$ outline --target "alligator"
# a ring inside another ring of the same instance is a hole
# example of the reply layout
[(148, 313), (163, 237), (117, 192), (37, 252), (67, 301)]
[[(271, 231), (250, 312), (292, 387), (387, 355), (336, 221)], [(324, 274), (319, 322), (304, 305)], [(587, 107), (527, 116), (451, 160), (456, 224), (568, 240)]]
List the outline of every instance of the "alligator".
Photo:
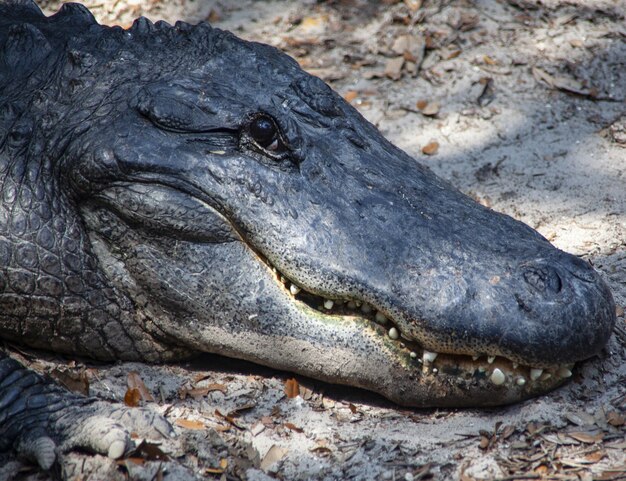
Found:
[[(9, 343), (99, 360), (175, 361), (208, 351), (327, 381), (372, 390), (403, 406), (486, 406), (513, 403), (554, 389), (570, 377), (574, 364), (601, 353), (615, 324), (615, 307), (610, 290), (590, 264), (558, 249), (529, 226), (476, 203), (391, 143), (323, 81), (304, 72), (293, 59), (271, 46), (247, 41), (206, 24), (164, 23), (140, 18), (129, 28), (101, 26), (83, 5), (67, 4), (49, 18), (30, 0), (8, 0), (0, 7), (0, 338)], [(0, 354), (0, 451), (13, 448), (49, 468), (55, 449), (82, 446), (117, 458), (128, 448), (128, 426), (139, 424), (167, 432), (167, 424), (146, 412), (72, 394), (4, 354)]]

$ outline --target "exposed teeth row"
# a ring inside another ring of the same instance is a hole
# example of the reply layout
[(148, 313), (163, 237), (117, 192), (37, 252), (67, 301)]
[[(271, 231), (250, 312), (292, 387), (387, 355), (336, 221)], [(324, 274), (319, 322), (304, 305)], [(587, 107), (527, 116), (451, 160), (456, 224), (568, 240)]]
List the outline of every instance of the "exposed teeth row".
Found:
[[(352, 301), (324, 299), (323, 303), (318, 309), (331, 311), (335, 305), (343, 305), (350, 310), (355, 310), (359, 309), (363, 314), (369, 314), (374, 311), (373, 307), (369, 304), (353, 300)], [(529, 377), (531, 381), (536, 381), (540, 380), (545, 381), (554, 375), (560, 378), (567, 378), (572, 376), (571, 366), (562, 366), (555, 371), (547, 372), (540, 368), (529, 368)], [(434, 373), (438, 372), (437, 368), (432, 368), (432, 365), (438, 356), (438, 353), (424, 350), (419, 360), (423, 365), (424, 372), (432, 371)], [(507, 380), (507, 375), (502, 369), (495, 367), (489, 375), (489, 379), (493, 384), (498, 386), (504, 384)], [(295, 284), (291, 283), (283, 276), (279, 275), (280, 281), (287, 286), (291, 294), (295, 296), (303, 290)], [(388, 329), (388, 337), (393, 340), (397, 340), (401, 338), (408, 340), (395, 326)], [(385, 325), (390, 321), (382, 312), (376, 311), (374, 319), (379, 325)], [(514, 376), (510, 374), (515, 384), (521, 387), (527, 383), (527, 379), (522, 375)], [(493, 364), (496, 360), (496, 356), (487, 356), (487, 364)], [(409, 356), (413, 359), (418, 359), (417, 352), (411, 351)], [(486, 373), (487, 369), (483, 367), (478, 367), (477, 370), (482, 373)], [(478, 361), (481, 356), (476, 355), (472, 356), (472, 361)], [(519, 367), (518, 363), (512, 363), (513, 370)]]

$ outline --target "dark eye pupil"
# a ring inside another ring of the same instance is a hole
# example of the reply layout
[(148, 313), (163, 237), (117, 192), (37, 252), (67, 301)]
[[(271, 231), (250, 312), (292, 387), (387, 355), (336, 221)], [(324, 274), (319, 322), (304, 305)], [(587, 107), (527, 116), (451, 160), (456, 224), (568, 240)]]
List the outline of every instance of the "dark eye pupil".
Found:
[(274, 140), (276, 133), (276, 128), (272, 120), (266, 117), (257, 117), (251, 124), (249, 129), (251, 137), (258, 143), (263, 146), (270, 144)]

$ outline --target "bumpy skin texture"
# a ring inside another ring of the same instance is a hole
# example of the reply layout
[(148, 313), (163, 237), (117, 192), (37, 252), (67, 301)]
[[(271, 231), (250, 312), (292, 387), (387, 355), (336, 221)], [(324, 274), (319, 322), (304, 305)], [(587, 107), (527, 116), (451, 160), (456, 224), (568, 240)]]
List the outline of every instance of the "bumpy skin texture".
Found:
[[(99, 26), (85, 8), (69, 4), (48, 19), (33, 4), (13, 1), (0, 7), (0, 338), (40, 348), (101, 359), (169, 360), (204, 351), (245, 359), (329, 381), (372, 389), (401, 404), (416, 406), (478, 406), (513, 402), (549, 390), (567, 378), (571, 364), (597, 354), (606, 343), (616, 319), (610, 291), (590, 265), (559, 250), (526, 225), (478, 205), (385, 140), (378, 131), (320, 80), (303, 72), (293, 60), (270, 46), (247, 42), (205, 24), (172, 26), (140, 19), (128, 30)], [(378, 325), (360, 311), (315, 309), (323, 298), (367, 304), (390, 320), (394, 327)]]

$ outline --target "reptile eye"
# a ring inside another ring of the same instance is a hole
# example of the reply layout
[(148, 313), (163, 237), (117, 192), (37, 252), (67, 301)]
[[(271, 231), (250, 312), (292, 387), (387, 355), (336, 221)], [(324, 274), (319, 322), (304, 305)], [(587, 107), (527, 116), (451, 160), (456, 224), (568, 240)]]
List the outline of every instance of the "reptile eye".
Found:
[(272, 151), (277, 149), (279, 144), (278, 137), (278, 129), (272, 118), (266, 115), (260, 115), (251, 121), (249, 125), (249, 132), (250, 136), (259, 146)]

